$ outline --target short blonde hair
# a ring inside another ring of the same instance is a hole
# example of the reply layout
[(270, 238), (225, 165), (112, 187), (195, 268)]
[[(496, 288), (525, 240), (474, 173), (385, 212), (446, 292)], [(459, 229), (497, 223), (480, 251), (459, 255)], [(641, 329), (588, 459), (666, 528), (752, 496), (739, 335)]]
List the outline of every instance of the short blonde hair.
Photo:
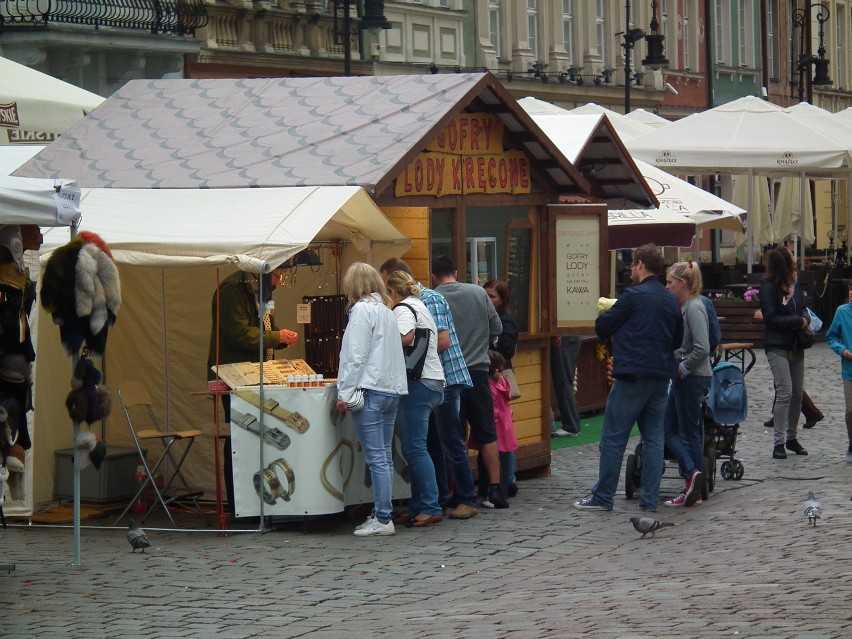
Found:
[(394, 270), (388, 277), (386, 283), (388, 289), (394, 292), (402, 298), (411, 296), (420, 297), (421, 290), (417, 283), (410, 274), (400, 270)]
[(389, 306), (391, 302), (380, 274), (373, 266), (363, 262), (354, 262), (345, 272), (342, 282), (342, 291), (348, 297), (350, 307), (360, 300), (371, 298), (373, 293), (379, 293), (385, 305)]
[(701, 294), (703, 286), (703, 282), (700, 269), (698, 264), (689, 260), (688, 262), (678, 262), (669, 267), (668, 274), (677, 279), (686, 282), (689, 293), (689, 298), (694, 298)]

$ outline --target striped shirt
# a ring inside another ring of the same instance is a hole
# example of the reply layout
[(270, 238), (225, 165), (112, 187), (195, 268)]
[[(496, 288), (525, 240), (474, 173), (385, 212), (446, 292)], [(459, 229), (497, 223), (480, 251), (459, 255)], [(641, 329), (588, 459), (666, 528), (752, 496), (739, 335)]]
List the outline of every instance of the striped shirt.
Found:
[(448, 331), (450, 339), (450, 347), (438, 353), (443, 367), (447, 386), (459, 385), (470, 389), (473, 385), (464, 359), (449, 305), (443, 295), (418, 283), (421, 290), (421, 300), (430, 312), (439, 332), (443, 330)]

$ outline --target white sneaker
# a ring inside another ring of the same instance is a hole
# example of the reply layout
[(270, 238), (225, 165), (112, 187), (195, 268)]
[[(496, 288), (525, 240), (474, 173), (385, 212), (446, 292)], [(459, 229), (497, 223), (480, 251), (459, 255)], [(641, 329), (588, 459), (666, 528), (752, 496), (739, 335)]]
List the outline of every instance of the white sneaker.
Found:
[(376, 521), (375, 517), (371, 514), (363, 523), (357, 526), (355, 530), (360, 530), (370, 525), (375, 521)]
[(393, 521), (384, 524), (375, 519), (367, 525), (354, 531), (354, 536), (385, 536), (395, 534), (395, 531)]
[(494, 503), (488, 500), (487, 496), (486, 498), (480, 498), (479, 502), (481, 507), (490, 509), (494, 509), (495, 507)]
[(552, 438), (561, 437), (578, 437), (580, 433), (565, 430), (564, 428), (561, 428), (552, 432), (551, 435)]

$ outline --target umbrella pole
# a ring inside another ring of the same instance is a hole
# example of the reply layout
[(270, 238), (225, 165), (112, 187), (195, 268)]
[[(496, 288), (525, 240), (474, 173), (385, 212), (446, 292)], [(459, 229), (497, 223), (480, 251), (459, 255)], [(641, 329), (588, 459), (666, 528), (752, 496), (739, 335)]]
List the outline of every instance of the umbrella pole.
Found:
[(748, 176), (748, 191), (749, 213), (749, 221), (747, 229), (747, 273), (751, 274), (753, 272), (754, 250), (754, 223), (756, 219), (755, 204), (754, 173), (752, 169), (749, 169)]
[[(80, 529), (81, 522), (80, 507), (81, 496), (80, 493), (80, 467), (76, 460), (76, 450), (77, 440), (80, 433), (80, 422), (73, 421), (73, 444), (74, 454), (72, 455), (73, 465), (73, 535), (72, 558), (71, 566), (81, 566)], [(72, 375), (79, 361), (79, 353), (75, 353), (72, 357)], [(77, 237), (77, 228), (75, 224), (70, 227), (70, 239), (73, 240)]]
[(846, 234), (847, 238), (846, 243), (847, 248), (846, 251), (845, 259), (847, 266), (849, 263), (849, 247), (852, 242), (852, 172), (847, 173), (846, 182)]
[(806, 224), (806, 211), (805, 200), (807, 179), (804, 172), (800, 172), (800, 225), (798, 243), (798, 251), (799, 255), (798, 262), (798, 266), (800, 270), (806, 270), (805, 255), (805, 249), (804, 245)]

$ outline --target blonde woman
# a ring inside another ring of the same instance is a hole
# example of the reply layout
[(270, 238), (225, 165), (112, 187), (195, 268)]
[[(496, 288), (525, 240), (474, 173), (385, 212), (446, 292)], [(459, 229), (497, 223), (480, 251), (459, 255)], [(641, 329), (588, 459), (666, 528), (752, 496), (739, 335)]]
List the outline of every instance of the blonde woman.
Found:
[(443, 401), (444, 374), (437, 348), (437, 327), (427, 308), (420, 298), (421, 289), (410, 274), (398, 270), (391, 273), (386, 280), (389, 295), (394, 304), (393, 311), (399, 325), (399, 332), (402, 345), (407, 347), (414, 342), (415, 328), (430, 330), (430, 339), (422, 373), (419, 379), (408, 379), (408, 395), (401, 399), (397, 419), (403, 454), (407, 462), (411, 480), (411, 498), (408, 505), (408, 511), (397, 518), (394, 523), (402, 523), (409, 527), (425, 527), (442, 521), (442, 509), (439, 503), (439, 494), (435, 468), (427, 449), (427, 436), (431, 411)]
[(710, 362), (709, 327), (707, 312), (701, 299), (702, 279), (698, 264), (690, 261), (674, 263), (668, 270), (666, 278), (666, 288), (676, 296), (681, 306), (683, 321), (683, 343), (674, 353), (677, 364), (677, 373), (670, 388), (665, 419), (665, 448), (676, 457), (681, 475), (687, 480), (683, 492), (675, 498), (665, 502), (665, 506), (691, 506), (702, 501), (701, 492), (704, 480), (704, 461), (702, 419), (702, 404), (709, 391), (712, 374)]
[(390, 300), (379, 272), (367, 263), (356, 262), (347, 269), (342, 282), (342, 290), (349, 300), (349, 318), (342, 342), (337, 383), (338, 393), (337, 409), (343, 411), (351, 411), (354, 425), (371, 475), (374, 500), (374, 509), (366, 521), (355, 529), (355, 536), (393, 535), (395, 531), (392, 519), (392, 487), (393, 481), (392, 442), (395, 419), (400, 398), (408, 393), (405, 366), (397, 321), (388, 305)]

